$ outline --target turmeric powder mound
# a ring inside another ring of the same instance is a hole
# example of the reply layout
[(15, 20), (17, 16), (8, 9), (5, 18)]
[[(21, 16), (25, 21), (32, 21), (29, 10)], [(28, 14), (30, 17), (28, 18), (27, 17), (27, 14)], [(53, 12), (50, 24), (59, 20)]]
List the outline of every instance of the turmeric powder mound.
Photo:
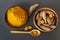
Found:
[(18, 6), (14, 6), (10, 8), (7, 10), (7, 13), (6, 18), (7, 16), (6, 20), (7, 18), (7, 23), (13, 27), (16, 28), (22, 27), (22, 25), (24, 25), (27, 21), (28, 17), (27, 13), (22, 7)]

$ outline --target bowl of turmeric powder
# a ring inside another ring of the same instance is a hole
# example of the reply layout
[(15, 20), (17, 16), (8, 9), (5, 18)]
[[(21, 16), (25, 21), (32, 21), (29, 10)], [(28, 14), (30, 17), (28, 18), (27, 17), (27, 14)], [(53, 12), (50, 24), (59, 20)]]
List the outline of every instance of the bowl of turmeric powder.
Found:
[(28, 16), (28, 15), (25, 9), (22, 7), (18, 5), (14, 5), (16, 6), (13, 6), (7, 9), (9, 10), (6, 11), (5, 18), (8, 25), (14, 28), (18, 28), (23, 26), (21, 25), (23, 25), (27, 22)]

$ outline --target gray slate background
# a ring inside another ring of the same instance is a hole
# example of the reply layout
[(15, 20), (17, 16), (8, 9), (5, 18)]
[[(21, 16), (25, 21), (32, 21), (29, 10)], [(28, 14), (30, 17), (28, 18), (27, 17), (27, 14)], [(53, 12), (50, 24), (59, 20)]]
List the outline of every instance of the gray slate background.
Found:
[[(47, 33), (43, 33), (42, 31), (42, 34), (38, 37), (34, 37), (30, 35), (26, 34), (12, 34), (8, 31), (13, 30), (22, 30), (25, 26), (30, 25), (32, 25), (34, 29), (35, 27), (33, 24), (33, 23), (32, 19), (35, 12), (37, 10), (40, 8), (44, 7), (48, 7), (54, 9), (57, 13), (60, 21), (60, 0), (0, 0), (0, 40), (60, 40), (60, 26), (59, 28), (60, 24), (59, 26), (60, 22), (59, 20), (59, 22), (56, 29), (51, 32)], [(17, 28), (19, 29), (12, 28), (9, 26), (7, 24), (5, 20), (5, 16), (6, 10), (10, 7), (14, 5), (20, 5), (26, 9), (28, 11), (29, 6), (33, 4), (36, 4), (34, 3), (39, 3), (40, 5), (33, 13), (30, 18), (30, 20), (29, 18), (27, 24), (22, 27), (23, 28)]]

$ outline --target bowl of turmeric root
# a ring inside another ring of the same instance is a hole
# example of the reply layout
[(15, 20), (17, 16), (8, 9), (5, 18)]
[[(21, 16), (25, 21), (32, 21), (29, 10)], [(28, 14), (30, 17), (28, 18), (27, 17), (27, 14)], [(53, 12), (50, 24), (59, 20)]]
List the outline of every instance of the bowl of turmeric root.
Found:
[(33, 22), (36, 28), (43, 32), (49, 32), (55, 29), (58, 23), (58, 18), (57, 14), (53, 9), (49, 8), (42, 8), (40, 9), (35, 13), (33, 18)]

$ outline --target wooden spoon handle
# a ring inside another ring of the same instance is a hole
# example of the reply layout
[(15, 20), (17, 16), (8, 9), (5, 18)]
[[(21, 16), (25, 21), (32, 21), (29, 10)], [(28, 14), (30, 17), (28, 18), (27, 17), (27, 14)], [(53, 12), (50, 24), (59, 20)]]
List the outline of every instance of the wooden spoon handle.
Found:
[(10, 33), (18, 33), (18, 34), (23, 33), (26, 34), (24, 33), (29, 33), (31, 32), (20, 31), (10, 31)]

